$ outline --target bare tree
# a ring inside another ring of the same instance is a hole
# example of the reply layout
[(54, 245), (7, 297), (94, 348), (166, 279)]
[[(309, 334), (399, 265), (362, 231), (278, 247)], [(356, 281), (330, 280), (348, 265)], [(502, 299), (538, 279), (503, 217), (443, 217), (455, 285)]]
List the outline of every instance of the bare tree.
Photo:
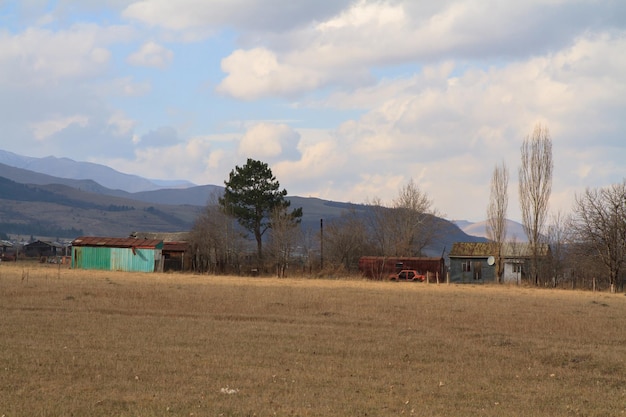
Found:
[(365, 223), (367, 226), (367, 233), (374, 249), (375, 254), (382, 256), (389, 256), (393, 255), (393, 239), (390, 222), (391, 217), (389, 214), (390, 209), (386, 207), (380, 198), (377, 197), (366, 203), (367, 208), (365, 216)]
[(366, 250), (368, 237), (365, 225), (362, 219), (355, 210), (350, 210), (341, 214), (339, 218), (334, 219), (326, 224), (324, 235), (324, 244), (325, 258), (330, 264), (348, 271), (354, 266), (358, 264), (358, 259), (365, 254)]
[(410, 179), (408, 183), (400, 189), (398, 196), (393, 203), (393, 218), (396, 219), (395, 226), (394, 241), (396, 244), (396, 256), (406, 255), (417, 256), (421, 255), (425, 247), (432, 242), (436, 231), (436, 217), (437, 213), (432, 209), (432, 202), (426, 194)]
[(191, 231), (190, 244), (193, 261), (193, 268), (198, 272), (222, 273), (238, 271), (240, 261), (239, 257), (243, 250), (244, 241), (241, 229), (237, 227), (234, 217), (227, 215), (217, 203), (217, 197), (212, 196), (205, 209), (197, 218)]
[(532, 135), (526, 137), (521, 148), (521, 165), (519, 169), (519, 195), (523, 227), (532, 251), (531, 268), (531, 278), (535, 284), (539, 285), (539, 247), (544, 231), (552, 185), (553, 162), (552, 157), (552, 141), (548, 129), (540, 124), (536, 124)]
[(564, 267), (567, 248), (566, 243), (568, 239), (568, 220), (564, 214), (560, 211), (558, 211), (552, 215), (548, 226), (546, 236), (550, 249), (550, 253), (551, 255), (549, 269), (552, 281), (552, 286), (555, 288), (564, 277)]
[(427, 195), (411, 179), (405, 186), (400, 189), (398, 196), (393, 202), (391, 207), (385, 206), (379, 199), (375, 199), (370, 205), (368, 223), (373, 242), (379, 256), (420, 256), (425, 248), (432, 242), (438, 230), (437, 213), (432, 207), (432, 202)]
[(498, 283), (502, 282), (502, 277), (504, 270), (504, 261), (502, 251), (504, 241), (505, 243), (507, 230), (506, 216), (508, 205), (508, 170), (504, 161), (500, 165), (495, 167), (492, 175), (490, 193), (490, 198), (487, 213), (487, 238), (494, 242), (496, 249), (496, 277)]
[(287, 269), (290, 263), (299, 236), (298, 229), (300, 221), (300, 217), (295, 217), (283, 207), (275, 207), (272, 212), (271, 217), (271, 229), (269, 241), (269, 249), (276, 268), (277, 277), (285, 277)]
[(616, 292), (620, 283), (621, 274), (626, 260), (626, 180), (621, 183), (599, 189), (587, 189), (583, 195), (576, 197), (572, 224), (572, 228), (577, 243), (592, 249), (597, 258), (601, 260), (609, 279), (611, 292)]

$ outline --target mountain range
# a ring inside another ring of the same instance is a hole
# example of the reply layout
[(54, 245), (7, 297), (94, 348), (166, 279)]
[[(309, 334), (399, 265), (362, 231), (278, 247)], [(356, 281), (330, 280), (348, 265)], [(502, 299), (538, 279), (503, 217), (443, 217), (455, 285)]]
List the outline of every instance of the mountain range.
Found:
[[(122, 173), (103, 165), (54, 157), (36, 158), (23, 156), (0, 150), (0, 233), (50, 239), (73, 238), (79, 235), (108, 236), (126, 236), (135, 231), (170, 232), (190, 229), (197, 217), (210, 201), (222, 193), (223, 187), (212, 185), (195, 185), (186, 181), (168, 180), (154, 180)], [(359, 212), (366, 211), (368, 206), (288, 195), (292, 207), (303, 207), (302, 228), (318, 231), (321, 219), (330, 221), (351, 208)], [(472, 231), (473, 224), (466, 222), (453, 222), (443, 219), (437, 219), (440, 223), (440, 238), (428, 250), (427, 256), (440, 256), (457, 241), (485, 241), (484, 237), (479, 233), (471, 235), (461, 229)]]

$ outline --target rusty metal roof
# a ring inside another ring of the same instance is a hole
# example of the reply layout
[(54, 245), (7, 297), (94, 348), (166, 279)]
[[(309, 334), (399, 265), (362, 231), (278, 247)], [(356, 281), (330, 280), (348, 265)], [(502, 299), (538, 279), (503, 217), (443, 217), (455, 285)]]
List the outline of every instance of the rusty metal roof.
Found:
[(72, 246), (85, 246), (108, 247), (137, 248), (163, 248), (163, 240), (149, 239), (121, 238), (109, 237), (100, 237), (84, 236), (75, 239), (71, 242)]
[(159, 239), (165, 242), (181, 242), (190, 240), (190, 232), (186, 231), (176, 232), (149, 232), (133, 231), (129, 237), (140, 239)]

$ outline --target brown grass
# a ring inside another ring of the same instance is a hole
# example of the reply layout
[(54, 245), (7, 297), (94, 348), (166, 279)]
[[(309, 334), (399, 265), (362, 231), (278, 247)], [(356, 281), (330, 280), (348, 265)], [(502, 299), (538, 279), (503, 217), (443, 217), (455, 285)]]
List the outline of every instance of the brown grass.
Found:
[(42, 266), (21, 267), (0, 264), (0, 416), (367, 416), (407, 415), (426, 416), (617, 416), (626, 414), (626, 299), (623, 295), (487, 286), (463, 286), (410, 283), (221, 277), (168, 274), (135, 274), (79, 271)]

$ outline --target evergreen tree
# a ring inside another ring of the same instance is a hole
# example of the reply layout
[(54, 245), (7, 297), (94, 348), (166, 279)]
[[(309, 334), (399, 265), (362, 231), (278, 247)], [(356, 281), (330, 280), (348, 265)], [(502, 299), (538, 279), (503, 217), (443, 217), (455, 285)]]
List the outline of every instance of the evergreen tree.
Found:
[[(277, 209), (287, 211), (290, 205), (290, 201), (284, 199), (288, 192), (284, 189), (281, 190), (279, 183), (266, 163), (248, 158), (246, 164), (241, 167), (237, 166), (231, 172), (225, 184), (224, 196), (219, 199), (219, 203), (227, 214), (234, 216), (243, 227), (254, 235), (257, 243), (257, 255), (259, 267), (262, 265), (263, 257), (262, 242), (264, 233), (272, 226), (272, 215)], [(298, 223), (302, 216), (302, 208), (293, 210), (289, 215), (294, 222)]]

